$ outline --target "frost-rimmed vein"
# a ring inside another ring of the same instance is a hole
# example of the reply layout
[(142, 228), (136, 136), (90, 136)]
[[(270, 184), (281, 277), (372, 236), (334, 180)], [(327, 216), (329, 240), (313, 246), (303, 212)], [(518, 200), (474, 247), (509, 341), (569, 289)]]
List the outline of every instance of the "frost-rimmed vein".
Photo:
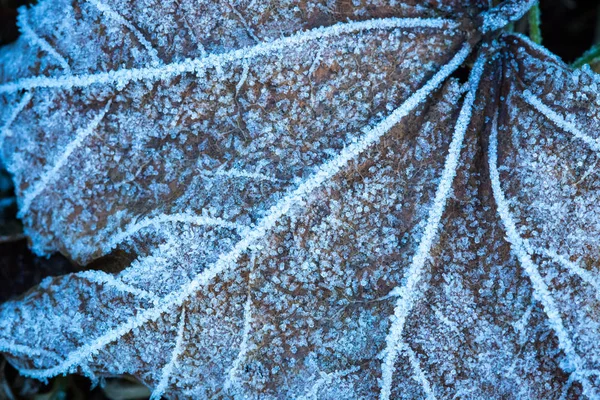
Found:
[(394, 289), (398, 294), (391, 326), (386, 339), (386, 347), (383, 354), (380, 400), (386, 400), (390, 399), (394, 367), (400, 347), (405, 322), (414, 305), (418, 296), (418, 285), (423, 274), (424, 266), (429, 256), (430, 250), (437, 235), (438, 227), (450, 193), (459, 162), (460, 152), (471, 117), (472, 109), (481, 76), (484, 69), (485, 59), (481, 54), (472, 69), (469, 79), (469, 89), (458, 117), (444, 167), (428, 217), (426, 225), (418, 247), (407, 273), (405, 284), (401, 287)]
[(56, 354), (50, 351), (38, 348), (33, 348), (29, 346), (23, 345), (7, 342), (0, 342), (0, 351), (5, 352), (11, 354), (23, 354), (30, 357), (38, 356), (47, 357), (59, 362), (63, 359)]
[(581, 280), (594, 288), (596, 292), (596, 297), (600, 300), (600, 277), (583, 268), (576, 263), (571, 261), (566, 257), (557, 253), (557, 252), (551, 249), (534, 248), (529, 246), (527, 246), (529, 254), (537, 254), (549, 257), (551, 259), (563, 267), (572, 274), (578, 276)]
[(227, 221), (221, 218), (205, 216), (206, 215), (197, 215), (186, 213), (177, 213), (173, 214), (162, 214), (157, 216), (145, 218), (138, 222), (132, 222), (122, 231), (111, 237), (110, 240), (102, 245), (102, 253), (105, 254), (116, 248), (119, 244), (134, 236), (143, 229), (153, 226), (157, 227), (166, 223), (183, 223), (192, 225), (222, 227), (240, 232), (244, 231), (247, 227), (233, 222)]
[(247, 61), (243, 63), (243, 68), (242, 73), (238, 82), (236, 85), (236, 96), (239, 95), (240, 91), (244, 84), (247, 79), (249, 72), (249, 64)]
[(134, 287), (125, 283), (121, 280), (116, 278), (111, 274), (106, 273), (102, 271), (92, 270), (76, 273), (77, 277), (86, 279), (90, 282), (111, 287), (123, 292), (133, 294), (134, 296), (148, 300), (152, 302), (158, 302), (159, 297), (145, 290)]
[[(187, 18), (185, 12), (183, 12), (182, 17), (188, 31), (188, 33), (193, 40), (193, 41), (196, 45), (197, 49), (202, 56), (206, 56), (207, 53), (205, 48), (201, 41), (198, 39)], [(174, 1), (177, 6), (177, 7), (182, 8), (182, 7), (179, 0), (174, 0)]]
[(77, 131), (75, 135), (75, 139), (70, 142), (56, 160), (53, 166), (44, 173), (23, 195), (19, 216), (22, 217), (27, 213), (32, 202), (57, 176), (60, 170), (66, 163), (71, 154), (80, 146), (87, 137), (93, 133), (108, 111), (112, 102), (110, 100), (106, 105), (91, 121), (86, 127)]
[(364, 31), (393, 29), (398, 28), (420, 28), (451, 29), (458, 28), (459, 24), (452, 20), (436, 18), (427, 19), (411, 18), (384, 18), (355, 22), (340, 23), (327, 27), (320, 27), (268, 42), (262, 42), (254, 46), (239, 49), (219, 54), (210, 54), (205, 57), (167, 64), (162, 66), (116, 70), (91, 74), (76, 75), (65, 77), (50, 77), (40, 76), (20, 79), (0, 85), (0, 93), (13, 93), (21, 90), (41, 87), (69, 89), (77, 87), (85, 87), (96, 84), (116, 83), (119, 88), (132, 81), (148, 81), (167, 80), (186, 73), (200, 73), (209, 67), (219, 68), (224, 64), (246, 59), (250, 59), (276, 52), (288, 48), (294, 49), (308, 42), (316, 41), (321, 39)]
[(163, 64), (162, 60), (159, 58), (157, 50), (153, 46), (133, 24), (116, 12), (108, 5), (98, 0), (85, 0), (98, 9), (104, 16), (127, 28), (131, 32), (145, 49), (152, 60), (152, 64), (155, 66)]
[(251, 305), (252, 307), (251, 293), (249, 291), (244, 308), (244, 321), (242, 335), (242, 339), (239, 347), (240, 347), (238, 354), (227, 374), (227, 377), (223, 386), (224, 390), (228, 391), (233, 383), (237, 379), (236, 375), (248, 351), (248, 343), (250, 335), (252, 318)]
[(512, 323), (513, 327), (519, 334), (519, 343), (525, 343), (527, 340), (526, 333), (526, 329), (529, 325), (529, 320), (533, 311), (535, 306), (533, 301), (527, 308), (521, 317), (516, 322)]
[(525, 90), (521, 96), (525, 101), (541, 113), (558, 127), (571, 134), (578, 139), (586, 143), (590, 148), (596, 152), (600, 152), (600, 139), (596, 139), (589, 136), (580, 131), (574, 124), (568, 121), (546, 105), (536, 96), (532, 94), (529, 90)]
[(228, 6), (231, 10), (238, 18), (244, 27), (247, 32), (247, 33), (252, 39), (258, 43), (260, 42), (260, 40), (256, 35), (253, 30), (248, 23), (241, 13), (231, 4), (227, 3)]
[(183, 349), (183, 341), (185, 329), (185, 322), (186, 310), (183, 306), (178, 327), (178, 331), (175, 345), (173, 349), (170, 361), (162, 368), (160, 381), (152, 393), (150, 400), (160, 400), (162, 396), (165, 392), (168, 386), (170, 378), (177, 363), (178, 359), (182, 353)]
[(420, 365), (419, 359), (411, 348), (405, 342), (400, 343), (400, 348), (405, 351), (408, 357), (416, 379), (418, 380), (422, 387), (425, 393), (427, 400), (437, 400), (431, 386), (425, 374)]
[(507, 43), (511, 37), (516, 37), (525, 42), (532, 48), (549, 59), (563, 67), (567, 67), (569, 66), (563, 62), (557, 55), (551, 52), (543, 46), (534, 42), (527, 36), (517, 32), (513, 32), (506, 36), (508, 38)]
[(68, 63), (64, 57), (56, 51), (56, 49), (32, 30), (27, 21), (27, 11), (26, 7), (21, 7), (19, 10), (19, 14), (17, 18), (17, 22), (22, 35), (29, 40), (32, 45), (36, 45), (53, 57), (67, 74), (71, 74), (71, 69)]
[(323, 164), (294, 190), (288, 193), (269, 209), (265, 216), (228, 252), (221, 254), (216, 262), (206, 268), (190, 282), (179, 289), (164, 296), (155, 307), (139, 312), (128, 320), (68, 354), (63, 362), (54, 367), (42, 370), (28, 369), (20, 369), (21, 374), (39, 379), (43, 379), (75, 369), (79, 364), (104, 347), (144, 324), (159, 319), (162, 314), (182, 304), (190, 297), (220, 274), (234, 266), (240, 256), (259, 240), (264, 238), (276, 225), (278, 221), (293, 209), (298, 211), (304, 202), (307, 195), (321, 186), (344, 168), (348, 162), (376, 143), (394, 126), (427, 98), (447, 78), (465, 61), (471, 50), (470, 45), (465, 44), (453, 57), (448, 64), (444, 65), (426, 84), (410, 96), (400, 107), (396, 109), (386, 118), (372, 128), (365, 130), (364, 135), (343, 148), (339, 154)]
[(562, 368), (571, 373), (582, 385), (586, 395), (594, 392), (588, 380), (582, 378), (586, 376), (583, 361), (577, 353), (566, 329), (554, 300), (536, 265), (534, 264), (528, 251), (526, 242), (522, 239), (518, 232), (500, 183), (500, 178), (497, 164), (498, 154), (497, 150), (498, 122), (497, 112), (492, 122), (489, 144), (488, 156), (489, 160), (489, 173), (494, 197), (500, 218), (505, 228), (506, 238), (511, 246), (512, 252), (516, 255), (532, 284), (534, 298), (541, 303), (548, 319), (548, 323), (558, 339), (559, 346), (566, 356), (567, 364)]

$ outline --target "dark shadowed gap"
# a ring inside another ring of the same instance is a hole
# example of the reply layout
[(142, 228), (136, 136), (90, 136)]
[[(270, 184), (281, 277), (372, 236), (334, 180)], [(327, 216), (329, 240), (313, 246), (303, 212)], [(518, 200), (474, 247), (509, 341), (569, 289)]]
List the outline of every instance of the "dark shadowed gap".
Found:
[(17, 11), (18, 8), (24, 5), (33, 4), (36, 0), (0, 0), (0, 45), (8, 44), (16, 40), (19, 34), (18, 29), (16, 25)]
[(458, 68), (458, 69), (453, 72), (450, 77), (453, 78), (458, 79), (459, 83), (464, 83), (468, 81), (469, 74), (470, 72), (470, 68), (466, 66), (462, 65)]
[(0, 302), (14, 298), (24, 293), (37, 284), (46, 277), (66, 274), (74, 271), (77, 269), (63, 257), (58, 254), (48, 258), (34, 256), (28, 248), (27, 240), (20, 240), (15, 242), (0, 244)]
[(579, 57), (595, 43), (600, 42), (600, 1), (596, 0), (540, 0), (541, 18), (541, 28), (543, 40), (542, 44), (552, 52), (561, 57), (565, 62), (570, 63)]

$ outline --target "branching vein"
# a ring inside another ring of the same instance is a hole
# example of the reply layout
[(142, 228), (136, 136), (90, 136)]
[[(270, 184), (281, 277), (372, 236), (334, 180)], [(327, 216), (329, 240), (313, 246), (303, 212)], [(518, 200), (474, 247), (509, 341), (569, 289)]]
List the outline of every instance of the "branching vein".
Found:
[(152, 64), (156, 66), (162, 64), (162, 60), (159, 58), (157, 50), (152, 45), (136, 27), (130, 22), (107, 5), (99, 0), (85, 0), (94, 6), (106, 17), (127, 28), (136, 38), (145, 49), (152, 60)]
[(61, 155), (57, 158), (52, 167), (42, 174), (38, 181), (34, 183), (30, 189), (23, 193), (21, 208), (19, 211), (20, 216), (25, 215), (29, 209), (33, 200), (50, 184), (56, 179), (60, 170), (67, 162), (72, 153), (81, 146), (85, 139), (93, 133), (100, 123), (110, 108), (111, 102), (109, 101), (105, 107), (97, 114), (87, 126), (77, 131), (74, 139), (66, 146)]
[(410, 346), (404, 343), (400, 343), (400, 348), (404, 350), (406, 353), (416, 378), (421, 385), (425, 393), (427, 400), (436, 400), (436, 397), (426, 376), (420, 365), (419, 359)]
[(134, 287), (125, 283), (121, 280), (116, 278), (111, 274), (106, 273), (102, 271), (90, 270), (86, 271), (78, 272), (77, 276), (97, 284), (109, 286), (114, 288), (122, 292), (130, 293), (137, 297), (155, 302), (159, 299), (157, 296), (145, 290)]
[(492, 125), (489, 143), (489, 170), (493, 193), (499, 214), (506, 231), (507, 239), (511, 246), (512, 250), (517, 257), (521, 265), (529, 277), (533, 287), (534, 298), (541, 303), (548, 319), (549, 324), (556, 335), (558, 339), (559, 346), (567, 358), (566, 371), (572, 371), (584, 387), (584, 393), (591, 393), (592, 389), (587, 379), (582, 379), (583, 361), (576, 352), (568, 332), (563, 323), (560, 313), (548, 288), (527, 250), (527, 245), (519, 234), (509, 209), (508, 203), (501, 187), (499, 173), (497, 165), (497, 138), (498, 134), (497, 115), (495, 115)]
[(587, 135), (582, 132), (572, 123), (565, 119), (546, 105), (537, 97), (527, 90), (522, 93), (522, 98), (551, 121), (558, 127), (569, 133), (586, 143), (590, 148), (596, 152), (600, 152), (600, 139), (596, 139)]
[(237, 356), (232, 365), (227, 375), (224, 385), (224, 389), (228, 391), (234, 381), (237, 379), (236, 376), (248, 351), (248, 343), (250, 336), (252, 317), (251, 307), (252, 305), (251, 294), (249, 291), (244, 308), (244, 319), (242, 335), (242, 339), (240, 345), (240, 349)]
[(178, 331), (175, 345), (173, 349), (170, 361), (162, 369), (160, 381), (152, 393), (150, 400), (160, 400), (162, 396), (165, 392), (169, 384), (169, 380), (172, 375), (178, 359), (184, 350), (183, 341), (184, 339), (186, 311), (183, 306), (178, 327)]
[(390, 398), (393, 374), (398, 352), (402, 337), (405, 322), (415, 303), (419, 292), (418, 285), (423, 274), (423, 270), (433, 244), (444, 209), (451, 190), (453, 181), (457, 170), (461, 148), (471, 117), (472, 108), (479, 83), (484, 68), (485, 58), (480, 56), (474, 66), (469, 79), (469, 91), (466, 96), (458, 118), (442, 174), (420, 243), (412, 261), (406, 276), (406, 281), (403, 286), (397, 289), (399, 294), (392, 319), (392, 324), (386, 339), (386, 347), (384, 351), (384, 359), (382, 365), (382, 380), (380, 396), (380, 400), (386, 400)]
[(228, 3), (228, 5), (231, 10), (237, 17), (243, 25), (246, 30), (248, 34), (252, 39), (258, 43), (260, 43), (260, 40), (256, 35), (253, 30), (248, 23), (241, 13), (232, 5)]
[(131, 223), (122, 231), (110, 238), (110, 240), (102, 245), (103, 254), (107, 254), (121, 243), (134, 236), (143, 229), (153, 226), (158, 226), (167, 223), (182, 223), (201, 226), (211, 226), (222, 227), (240, 232), (246, 229), (246, 227), (220, 218), (204, 216), (205, 215), (196, 215), (185, 213), (178, 213), (174, 214), (162, 214), (157, 216), (144, 218), (140, 221)]
[(61, 55), (58, 52), (50, 43), (35, 33), (28, 24), (26, 8), (22, 7), (19, 11), (18, 20), (18, 24), (22, 34), (31, 44), (36, 45), (53, 57), (56, 61), (67, 74), (72, 73), (69, 65), (65, 58)]
[(262, 42), (253, 46), (218, 54), (210, 54), (205, 57), (167, 64), (162, 66), (114, 70), (106, 72), (59, 77), (52, 77), (38, 76), (5, 83), (0, 85), (0, 93), (12, 93), (22, 90), (27, 90), (40, 87), (70, 89), (76, 87), (85, 87), (97, 84), (106, 84), (113, 83), (120, 87), (132, 81), (150, 81), (167, 80), (186, 73), (200, 73), (210, 67), (220, 68), (222, 65), (244, 59), (251, 59), (283, 50), (287, 48), (294, 49), (308, 42), (363, 31), (402, 28), (431, 28), (435, 29), (458, 28), (458, 23), (447, 19), (387, 18), (355, 22), (340, 23), (327, 27), (317, 28), (290, 36), (266, 42)]
[(566, 269), (572, 274), (578, 276), (581, 280), (594, 288), (596, 292), (596, 296), (600, 299), (600, 277), (583, 268), (576, 263), (571, 261), (566, 257), (559, 254), (555, 251), (550, 249), (530, 248), (529, 252), (530, 254), (534, 253), (549, 257), (554, 261)]
[(44, 379), (64, 372), (77, 365), (107, 345), (117, 340), (132, 330), (148, 322), (157, 320), (164, 313), (184, 303), (186, 299), (211, 282), (215, 277), (234, 266), (239, 258), (254, 244), (265, 237), (276, 225), (280, 219), (293, 211), (299, 211), (305, 202), (307, 195), (327, 182), (345, 167), (347, 163), (376, 143), (394, 126), (427, 98), (449, 76), (464, 62), (472, 49), (466, 43), (448, 63), (441, 68), (425, 85), (415, 92), (398, 108), (373, 128), (365, 131), (364, 135), (341, 150), (339, 154), (323, 164), (294, 190), (282, 197), (266, 214), (229, 252), (221, 254), (215, 263), (208, 266), (189, 283), (163, 297), (155, 307), (139, 312), (134, 316), (90, 342), (69, 353), (63, 362), (51, 368), (41, 370), (29, 369), (21, 369), (22, 374), (40, 379)]

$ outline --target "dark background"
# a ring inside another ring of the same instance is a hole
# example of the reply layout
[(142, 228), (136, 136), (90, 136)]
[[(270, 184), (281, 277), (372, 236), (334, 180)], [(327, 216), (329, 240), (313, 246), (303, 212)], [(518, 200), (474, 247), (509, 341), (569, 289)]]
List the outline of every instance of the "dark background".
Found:
[[(59, 255), (48, 258), (35, 257), (29, 250), (16, 217), (16, 206), (13, 204), (6, 207), (0, 207), (0, 303), (23, 293), (45, 277), (51, 275), (60, 275), (77, 270), (77, 267)], [(569, 64), (579, 57), (595, 43), (600, 43), (600, 0), (540, 0), (541, 18), (542, 44)], [(17, 372), (4, 360), (0, 356), (0, 400), (9, 399), (57, 400), (62, 399), (120, 399), (113, 393), (122, 394), (128, 390), (141, 392), (142, 396), (128, 398), (143, 398), (143, 387), (127, 379), (116, 379), (108, 380), (106, 389), (90, 389), (90, 382), (84, 378), (72, 376), (55, 378), (47, 384), (19, 376)], [(18, 30), (16, 26), (17, 7), (33, 2), (26, 0), (0, 0), (0, 45), (11, 43), (18, 38)], [(9, 202), (13, 195), (8, 174), (0, 169), (0, 204)], [(527, 22), (515, 23), (515, 29), (527, 34)]]

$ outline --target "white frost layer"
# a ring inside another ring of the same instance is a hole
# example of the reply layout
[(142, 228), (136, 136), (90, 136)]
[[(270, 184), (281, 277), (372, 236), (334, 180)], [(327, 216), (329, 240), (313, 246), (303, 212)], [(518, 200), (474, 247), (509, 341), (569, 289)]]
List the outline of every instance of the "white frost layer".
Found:
[(472, 109), (480, 79), (484, 69), (485, 61), (484, 56), (480, 56), (473, 67), (469, 79), (469, 91), (466, 96), (455, 126), (452, 140), (441, 177), (423, 234), (406, 276), (406, 282), (402, 287), (394, 289), (398, 294), (391, 327), (386, 338), (386, 345), (382, 367), (380, 400), (389, 400), (391, 393), (393, 373), (396, 360), (402, 341), (402, 336), (405, 322), (415, 303), (419, 293), (418, 285), (422, 278), (424, 265), (428, 258), (433, 242), (437, 235), (438, 227), (450, 193), (458, 165), (461, 147), (472, 115)]
[[(221, 254), (217, 261), (206, 268), (190, 282), (179, 289), (163, 297), (155, 307), (141, 311), (126, 321), (109, 330), (90, 342), (69, 353), (63, 361), (54, 367), (46, 369), (20, 369), (21, 374), (39, 379), (43, 379), (76, 370), (77, 366), (89, 359), (104, 347), (117, 340), (131, 331), (151, 321), (156, 321), (166, 312), (185, 303), (187, 299), (210, 282), (218, 275), (234, 266), (239, 258), (253, 245), (265, 237), (276, 225), (281, 218), (295, 211), (299, 211), (310, 193), (324, 184), (345, 167), (347, 163), (376, 143), (393, 127), (419, 105), (455, 71), (465, 60), (471, 51), (470, 45), (464, 45), (450, 61), (445, 65), (421, 88), (414, 93), (398, 108), (373, 128), (364, 131), (364, 135), (343, 148), (336, 156), (323, 164), (294, 190), (282, 197), (267, 213), (229, 252)], [(0, 342), (0, 350), (4, 347)]]
[(110, 108), (111, 102), (109, 101), (105, 107), (95, 116), (87, 126), (81, 129), (76, 132), (75, 139), (68, 144), (61, 155), (57, 158), (52, 167), (42, 174), (42, 176), (26, 191), (23, 194), (19, 211), (19, 216), (22, 217), (26, 214), (30, 207), (32, 202), (46, 187), (50, 183), (57, 177), (59, 171), (66, 163), (71, 154), (77, 149), (86, 138), (94, 132)]
[(497, 114), (492, 122), (489, 143), (489, 171), (493, 193), (497, 206), (498, 213), (505, 228), (507, 238), (513, 252), (517, 257), (521, 265), (529, 277), (533, 287), (533, 297), (541, 303), (548, 318), (548, 322), (558, 339), (560, 349), (564, 352), (568, 363), (563, 367), (567, 372), (572, 372), (576, 380), (580, 381), (587, 397), (592, 398), (593, 389), (587, 379), (582, 379), (585, 375), (583, 361), (576, 352), (568, 331), (565, 327), (557, 307), (552, 296), (537, 267), (533, 262), (527, 248), (527, 244), (521, 237), (518, 232), (500, 183), (500, 178), (497, 163), (498, 156), (497, 145), (498, 137)]
[(223, 64), (245, 59), (249, 59), (283, 50), (287, 48), (295, 48), (305, 43), (319, 40), (325, 38), (364, 31), (393, 29), (398, 28), (425, 28), (450, 29), (458, 27), (458, 23), (451, 20), (435, 18), (428, 19), (412, 18), (385, 18), (356, 22), (339, 23), (328, 27), (321, 27), (269, 42), (263, 42), (253, 46), (218, 54), (211, 54), (205, 57), (178, 62), (156, 67), (123, 69), (97, 73), (56, 77), (47, 77), (41, 76), (21, 79), (0, 85), (0, 93), (13, 93), (21, 90), (41, 87), (69, 89), (77, 87), (85, 87), (96, 84), (106, 84), (113, 83), (119, 88), (132, 81), (148, 81), (167, 80), (186, 73), (198, 73), (210, 67), (221, 68)]
[(522, 95), (523, 99), (541, 113), (558, 127), (573, 135), (573, 136), (587, 144), (591, 149), (597, 152), (600, 152), (600, 139), (596, 139), (585, 134), (578, 129), (574, 124), (570, 122), (543, 103), (539, 98), (532, 94), (529, 90), (525, 90)]

